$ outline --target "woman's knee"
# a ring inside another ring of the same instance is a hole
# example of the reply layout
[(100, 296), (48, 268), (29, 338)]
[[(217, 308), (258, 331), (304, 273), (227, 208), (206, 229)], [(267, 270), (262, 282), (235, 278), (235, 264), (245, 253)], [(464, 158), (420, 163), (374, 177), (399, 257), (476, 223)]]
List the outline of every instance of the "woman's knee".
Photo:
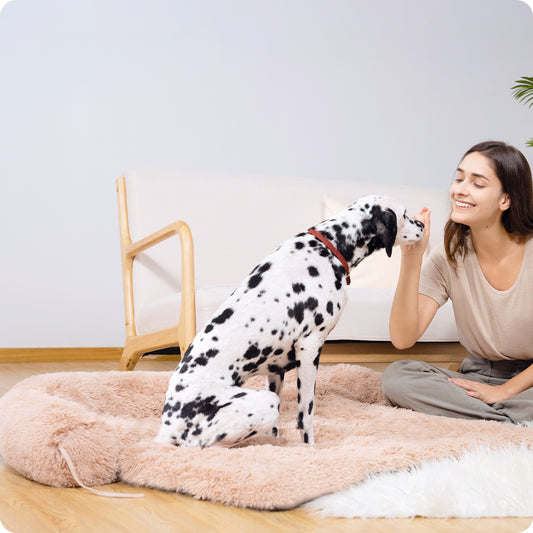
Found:
[(382, 378), (382, 392), (386, 400), (391, 404), (400, 406), (404, 404), (403, 399), (409, 395), (409, 391), (413, 389), (413, 376), (418, 375), (423, 371), (424, 362), (413, 360), (400, 360), (392, 363), (385, 369)]

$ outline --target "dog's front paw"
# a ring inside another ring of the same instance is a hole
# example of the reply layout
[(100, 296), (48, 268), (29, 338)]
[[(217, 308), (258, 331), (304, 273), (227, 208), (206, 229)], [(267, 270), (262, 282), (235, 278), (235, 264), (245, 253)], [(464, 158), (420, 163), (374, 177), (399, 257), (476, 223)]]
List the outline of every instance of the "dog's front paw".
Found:
[(315, 444), (314, 437), (312, 429), (309, 430), (301, 429), (300, 432), (302, 439), (303, 442), (307, 444), (313, 445)]

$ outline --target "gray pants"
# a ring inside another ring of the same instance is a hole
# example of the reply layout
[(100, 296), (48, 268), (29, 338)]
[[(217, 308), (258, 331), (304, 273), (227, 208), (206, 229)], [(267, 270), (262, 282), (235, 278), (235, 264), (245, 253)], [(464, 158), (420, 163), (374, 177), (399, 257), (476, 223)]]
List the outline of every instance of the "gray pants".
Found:
[(502, 384), (528, 367), (533, 360), (490, 361), (470, 355), (463, 362), (459, 372), (449, 371), (422, 361), (410, 360), (397, 361), (388, 366), (383, 375), (382, 390), (386, 399), (391, 405), (410, 409), (428, 414), (469, 419), (484, 419), (517, 424), (533, 420), (533, 387), (507, 400), (490, 405), (478, 399), (468, 396), (465, 390), (446, 379), (450, 377), (462, 378), (494, 385)]

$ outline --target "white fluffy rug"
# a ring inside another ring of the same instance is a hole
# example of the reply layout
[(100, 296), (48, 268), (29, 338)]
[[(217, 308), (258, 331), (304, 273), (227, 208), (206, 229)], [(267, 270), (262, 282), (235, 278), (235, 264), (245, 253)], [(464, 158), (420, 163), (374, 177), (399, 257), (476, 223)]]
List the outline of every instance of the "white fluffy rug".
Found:
[(307, 503), (304, 507), (322, 516), (375, 518), (382, 517), (394, 518), (419, 516), (436, 518), (455, 517), (467, 518), (490, 517), (533, 517), (533, 451), (524, 447), (513, 447), (494, 450), (480, 449), (466, 452), (460, 459), (448, 459), (425, 463), (408, 471), (401, 471), (371, 476), (364, 482), (348, 489), (318, 498)]

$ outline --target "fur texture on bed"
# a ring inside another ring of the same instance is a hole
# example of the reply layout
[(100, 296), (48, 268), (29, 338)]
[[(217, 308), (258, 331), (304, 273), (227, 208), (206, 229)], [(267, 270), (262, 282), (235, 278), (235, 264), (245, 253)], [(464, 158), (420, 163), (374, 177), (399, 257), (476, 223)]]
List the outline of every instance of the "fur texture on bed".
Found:
[[(90, 487), (120, 480), (133, 484), (190, 494), (197, 498), (214, 500), (237, 506), (265, 509), (288, 509), (319, 496), (343, 489), (363, 481), (371, 474), (408, 469), (436, 459), (459, 456), (466, 450), (482, 445), (492, 450), (504, 446), (533, 446), (533, 429), (482, 421), (466, 421), (430, 416), (385, 406), (380, 390), (381, 374), (352, 364), (319, 367), (316, 393), (315, 446), (303, 444), (294, 423), (297, 389), (293, 372), (288, 374), (283, 392), (285, 400), (280, 417), (280, 438), (257, 436), (241, 447), (197, 449), (175, 447), (152, 441), (158, 429), (170, 372), (102, 372), (46, 374), (23, 380), (0, 399), (0, 452), (8, 464), (25, 477), (51, 486), (64, 487), (77, 485), (58, 447), (63, 447), (71, 457), (81, 481)], [(263, 388), (263, 379), (254, 378), (244, 385), (251, 388)]]

